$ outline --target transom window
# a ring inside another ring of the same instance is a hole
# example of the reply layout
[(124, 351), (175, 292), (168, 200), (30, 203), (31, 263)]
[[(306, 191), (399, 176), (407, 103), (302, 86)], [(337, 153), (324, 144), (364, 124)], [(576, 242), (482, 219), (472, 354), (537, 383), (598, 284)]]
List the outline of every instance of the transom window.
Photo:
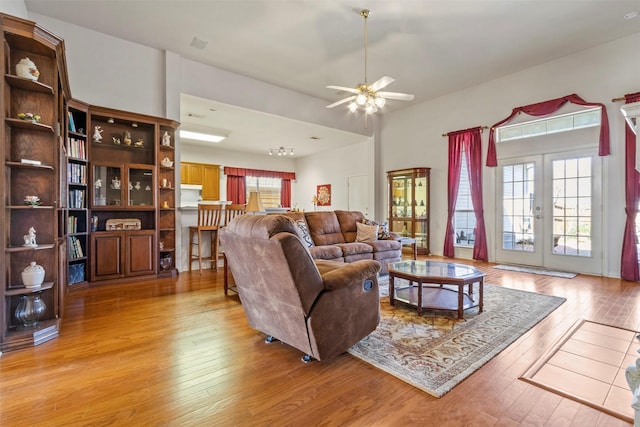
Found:
[(496, 129), (496, 142), (504, 142), (538, 136), (570, 131), (585, 128), (599, 126), (601, 121), (601, 107), (596, 107), (570, 113), (562, 114), (540, 119), (530, 120), (525, 122), (501, 126)]

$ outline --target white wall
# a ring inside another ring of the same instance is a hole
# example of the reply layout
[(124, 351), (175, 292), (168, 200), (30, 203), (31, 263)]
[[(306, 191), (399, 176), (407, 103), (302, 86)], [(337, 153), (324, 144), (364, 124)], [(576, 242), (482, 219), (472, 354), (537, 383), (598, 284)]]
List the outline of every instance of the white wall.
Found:
[[(482, 125), (490, 126), (507, 117), (513, 108), (575, 93), (587, 101), (604, 103), (607, 107), (611, 132), (611, 155), (603, 159), (603, 175), (605, 192), (603, 216), (605, 224), (604, 248), (605, 258), (603, 263), (605, 275), (619, 277), (624, 214), (624, 120), (619, 110), (620, 103), (612, 103), (611, 99), (640, 90), (640, 57), (637, 53), (640, 42), (640, 33), (532, 68), (387, 115), (382, 130), (382, 169), (378, 172), (382, 175), (388, 170), (419, 166), (432, 167), (431, 198), (431, 247), (434, 254), (442, 254), (447, 214), (447, 138), (441, 137), (443, 133)], [(495, 168), (484, 168), (484, 209), (487, 228), (490, 258), (493, 260), (496, 223), (494, 188)], [(460, 249), (456, 256), (471, 257), (470, 250)], [(488, 139), (488, 130), (483, 134), (484, 160)]]
[(313, 211), (312, 199), (316, 191), (318, 185), (331, 184), (331, 206), (325, 207), (317, 207), (317, 210), (323, 210), (348, 209), (348, 191), (347, 184), (349, 176), (367, 175), (371, 184), (367, 192), (368, 208), (364, 213), (369, 214), (374, 212), (375, 195), (373, 183), (374, 179), (374, 154), (372, 138), (363, 138), (363, 142), (339, 149), (301, 158), (296, 161), (297, 179), (296, 189), (297, 193), (296, 200), (298, 208), (307, 211)]
[(0, 4), (0, 11), (7, 14), (23, 18), (28, 20), (28, 13), (25, 4), (23, 0), (3, 0)]

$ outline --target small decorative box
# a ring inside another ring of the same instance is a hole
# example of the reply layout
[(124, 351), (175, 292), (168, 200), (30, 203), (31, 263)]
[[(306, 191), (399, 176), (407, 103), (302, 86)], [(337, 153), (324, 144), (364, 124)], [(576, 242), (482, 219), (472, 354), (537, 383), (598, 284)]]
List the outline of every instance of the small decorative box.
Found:
[(138, 219), (108, 219), (106, 222), (106, 231), (113, 230), (141, 230), (141, 221)]

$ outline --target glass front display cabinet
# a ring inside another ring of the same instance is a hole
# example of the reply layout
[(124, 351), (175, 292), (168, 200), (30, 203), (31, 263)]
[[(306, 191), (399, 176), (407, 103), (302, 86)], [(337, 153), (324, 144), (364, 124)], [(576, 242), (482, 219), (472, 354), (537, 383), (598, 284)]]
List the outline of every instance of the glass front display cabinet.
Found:
[(416, 238), (417, 253), (421, 255), (428, 255), (430, 251), (429, 241), (430, 231), (429, 221), (430, 193), (430, 168), (412, 168), (387, 172), (389, 191), (389, 230), (406, 237)]

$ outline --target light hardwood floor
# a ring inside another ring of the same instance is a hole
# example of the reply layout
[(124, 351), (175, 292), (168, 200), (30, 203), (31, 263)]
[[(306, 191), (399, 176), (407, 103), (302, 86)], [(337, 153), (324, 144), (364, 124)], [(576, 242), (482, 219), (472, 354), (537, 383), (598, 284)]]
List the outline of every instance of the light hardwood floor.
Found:
[(564, 279), (498, 270), (486, 263), (473, 263), (487, 274), (486, 283), (567, 297), (566, 303), (445, 396), (437, 399), (347, 354), (322, 362), (300, 363), (301, 352), (279, 343), (264, 344), (263, 335), (249, 328), (237, 296), (224, 297), (221, 272), (182, 273), (176, 278), (76, 291), (68, 296), (60, 337), (37, 347), (2, 354), (0, 358), (0, 426), (118, 425), (219, 426), (241, 425), (290, 426), (321, 425), (386, 426), (416, 425), (425, 426), (624, 426), (628, 424), (610, 416), (517, 379), (580, 318), (635, 330), (640, 330), (640, 284), (613, 279), (586, 276)]

